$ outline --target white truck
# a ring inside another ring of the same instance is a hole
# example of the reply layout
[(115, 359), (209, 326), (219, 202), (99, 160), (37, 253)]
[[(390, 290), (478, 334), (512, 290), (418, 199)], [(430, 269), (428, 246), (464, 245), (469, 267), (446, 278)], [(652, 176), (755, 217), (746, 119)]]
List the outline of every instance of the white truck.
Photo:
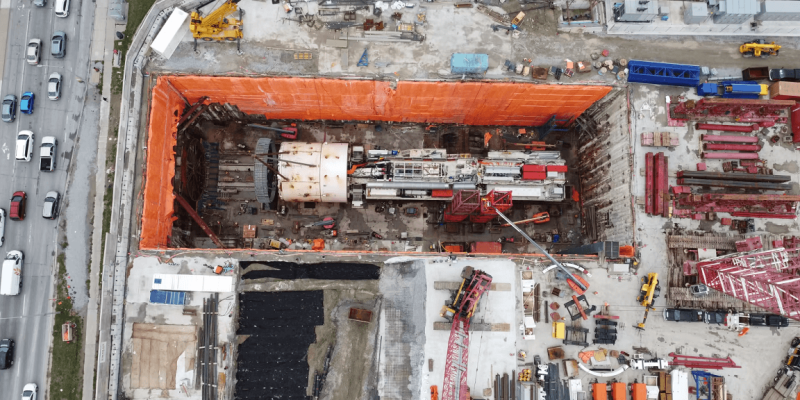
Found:
[(56, 167), (57, 145), (57, 139), (51, 136), (47, 136), (42, 139), (42, 143), (40, 147), (40, 171), (49, 172), (54, 171)]
[(0, 273), (0, 295), (15, 295), (19, 294), (22, 283), (22, 272), (24, 257), (24, 255), (21, 251), (15, 250), (7, 253), (2, 265), (2, 270)]

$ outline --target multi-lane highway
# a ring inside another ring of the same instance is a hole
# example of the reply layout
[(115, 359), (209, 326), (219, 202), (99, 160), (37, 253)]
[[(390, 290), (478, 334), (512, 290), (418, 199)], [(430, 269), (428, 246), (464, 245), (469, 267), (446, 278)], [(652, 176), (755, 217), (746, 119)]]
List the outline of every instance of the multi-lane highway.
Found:
[[(18, 99), (27, 91), (35, 93), (35, 107), (32, 115), (18, 113), (13, 123), (0, 122), (0, 207), (8, 211), (12, 192), (22, 190), (28, 195), (27, 215), (23, 221), (7, 221), (5, 227), (5, 243), (0, 249), (1, 256), (12, 250), (21, 250), (25, 255), (22, 292), (16, 296), (0, 296), (0, 338), (10, 338), (16, 340), (15, 363), (10, 370), (0, 371), (1, 399), (19, 399), (25, 383), (38, 383), (42, 398), (46, 390), (51, 330), (53, 318), (52, 305), (56, 250), (59, 239), (59, 226), (63, 227), (65, 219), (76, 218), (78, 223), (70, 230), (71, 236), (77, 227), (85, 227), (85, 216), (61, 214), (55, 221), (42, 218), (43, 201), (46, 193), (54, 190), (64, 195), (69, 171), (78, 160), (72, 157), (74, 145), (84, 125), (97, 123), (83, 113), (87, 95), (95, 89), (88, 84), (89, 54), (94, 8), (94, 3), (86, 0), (71, 0), (68, 18), (56, 18), (54, 11), (55, 0), (47, 0), (46, 7), (35, 7), (31, 0), (2, 0), (10, 9), (8, 26), (0, 26), (2, 30), (8, 29), (0, 95), (15, 94)], [(43, 136), (55, 136), (58, 141), (57, 169), (53, 172), (40, 172), (38, 150)], [(22, 130), (32, 130), (35, 135), (34, 156), (30, 162), (14, 161), (15, 136)], [(50, 55), (50, 40), (56, 30), (67, 33), (66, 57), (57, 59)], [(41, 63), (35, 67), (25, 61), (25, 47), (31, 38), (42, 39)], [(51, 101), (47, 95), (47, 81), (52, 72), (59, 72), (63, 77), (61, 100)], [(62, 199), (61, 210), (66, 199)]]

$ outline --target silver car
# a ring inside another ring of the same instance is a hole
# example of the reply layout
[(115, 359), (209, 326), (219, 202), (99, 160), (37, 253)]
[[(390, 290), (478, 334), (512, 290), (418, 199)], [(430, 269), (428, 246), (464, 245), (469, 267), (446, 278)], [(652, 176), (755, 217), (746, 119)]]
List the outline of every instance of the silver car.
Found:
[(50, 75), (47, 88), (48, 92), (48, 96), (50, 100), (59, 100), (61, 93), (62, 78), (61, 74), (55, 72)]
[(47, 193), (45, 199), (43, 207), (43, 218), (48, 219), (56, 219), (58, 215), (58, 208), (60, 195), (57, 191), (52, 191)]
[(12, 122), (15, 120), (17, 99), (15, 95), (8, 95), (3, 98), (2, 104), (2, 120), (5, 122)]

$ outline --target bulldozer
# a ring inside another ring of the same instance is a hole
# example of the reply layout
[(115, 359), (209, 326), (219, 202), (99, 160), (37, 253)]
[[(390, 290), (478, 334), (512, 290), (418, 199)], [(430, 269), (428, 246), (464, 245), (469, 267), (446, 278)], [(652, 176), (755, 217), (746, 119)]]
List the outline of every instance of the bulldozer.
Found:
[[(237, 4), (241, 0), (227, 0), (225, 3), (204, 17), (200, 15), (198, 10), (193, 11), (190, 16), (190, 29), (195, 40), (195, 50), (198, 39), (205, 41), (237, 41), (237, 48), (243, 35), (242, 31), (243, 25), (243, 10), (239, 9)], [(238, 11), (238, 19), (229, 16), (233, 14)]]
[(660, 294), (660, 286), (658, 278), (658, 273), (648, 273), (647, 277), (642, 277), (642, 284), (639, 295), (637, 299), (641, 306), (645, 307), (645, 312), (644, 317), (641, 323), (637, 324), (636, 328), (641, 330), (645, 329), (646, 320), (650, 311), (654, 309), (654, 304), (655, 300)]
[(739, 50), (743, 57), (747, 58), (752, 57), (757, 57), (766, 58), (770, 56), (777, 56), (781, 47), (773, 42), (767, 43), (762, 39), (758, 39), (751, 42), (746, 42), (740, 46)]

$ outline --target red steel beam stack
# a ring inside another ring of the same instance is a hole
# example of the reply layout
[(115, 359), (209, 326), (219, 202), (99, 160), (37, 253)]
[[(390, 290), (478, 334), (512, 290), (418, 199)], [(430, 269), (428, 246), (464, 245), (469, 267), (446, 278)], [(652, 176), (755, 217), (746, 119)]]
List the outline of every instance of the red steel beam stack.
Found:
[(792, 100), (759, 100), (741, 99), (707, 98), (699, 100), (689, 100), (681, 102), (673, 98), (670, 102), (670, 110), (671, 118), (679, 120), (691, 120), (701, 122), (723, 122), (746, 123), (755, 123), (762, 127), (771, 127), (777, 123), (786, 124), (791, 110), (797, 103)]
[(654, 176), (653, 169), (654, 157), (652, 152), (648, 152), (646, 155), (646, 163), (645, 167), (646, 179), (645, 204), (645, 210), (647, 214), (653, 214), (653, 210), (654, 202), (653, 200), (654, 196), (653, 189), (654, 191)]
[(757, 124), (747, 125), (725, 125), (717, 124), (697, 123), (694, 127), (698, 130), (712, 130), (734, 132), (745, 132), (747, 133), (755, 131), (759, 129), (759, 127)]
[(697, 263), (698, 274), (701, 282), (711, 288), (772, 312), (800, 321), (800, 277), (796, 274), (800, 266), (800, 251), (796, 249), (789, 249), (779, 248), (764, 251), (745, 253), (736, 253)]
[(761, 150), (761, 146), (756, 144), (745, 144), (723, 143), (703, 143), (703, 150), (713, 150), (736, 151), (740, 151), (757, 152)]
[(467, 218), (480, 207), (480, 190), (459, 190), (455, 195), (451, 203), (447, 207), (444, 213), (444, 222), (459, 222), (463, 221)]
[(734, 216), (760, 218), (779, 218), (792, 219), (796, 218), (797, 203), (800, 199), (799, 195), (771, 194), (729, 194), (716, 193), (712, 194), (690, 194), (678, 197), (675, 202), (676, 208), (687, 210), (698, 213), (709, 212), (719, 212), (730, 213)]
[(651, 215), (661, 215), (665, 217), (669, 217), (670, 211), (670, 203), (668, 179), (668, 158), (661, 152), (655, 154), (647, 152), (645, 162), (646, 185), (645, 192), (645, 212)]
[(701, 141), (708, 142), (721, 142), (744, 143), (758, 143), (758, 137), (747, 136), (725, 135), (714, 135), (702, 134), (701, 137)]

